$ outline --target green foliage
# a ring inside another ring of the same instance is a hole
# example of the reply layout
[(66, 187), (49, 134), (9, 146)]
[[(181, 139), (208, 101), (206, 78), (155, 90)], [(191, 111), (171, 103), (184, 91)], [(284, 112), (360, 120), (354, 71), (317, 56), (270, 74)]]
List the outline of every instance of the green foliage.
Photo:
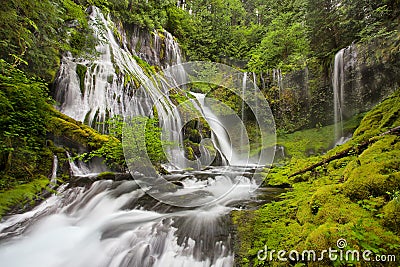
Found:
[[(104, 158), (105, 162), (110, 168), (118, 170), (126, 170), (126, 164), (123, 146), (121, 141), (124, 127), (128, 127), (121, 116), (116, 116), (106, 121), (105, 123), (108, 129), (109, 135), (101, 135), (97, 134), (91, 137), (94, 142), (87, 143), (90, 144), (96, 144), (96, 146), (91, 146), (93, 149), (89, 152), (81, 154), (79, 158), (87, 161), (96, 157), (100, 158)], [(158, 127), (158, 120), (154, 118), (138, 117), (134, 117), (132, 123), (128, 125), (138, 128), (129, 130), (129, 131), (135, 131), (139, 132), (139, 127), (141, 127), (143, 123), (146, 123), (144, 136), (136, 136), (134, 139), (135, 143), (143, 142), (145, 145), (146, 152), (152, 163), (158, 165), (166, 160), (166, 159), (163, 149), (163, 144), (168, 145), (161, 140), (161, 128)], [(82, 134), (87, 135), (83, 131), (79, 130)], [(129, 140), (129, 137), (125, 136), (125, 140)], [(143, 140), (138, 140), (138, 138), (143, 138)]]
[(59, 58), (62, 52), (69, 51), (79, 55), (89, 52), (94, 46), (94, 39), (92, 36), (87, 23), (87, 17), (82, 7), (76, 4), (71, 0), (63, 0), (51, 1), (49, 0), (39, 1), (13, 0), (4, 2), (0, 11), (0, 40), (0, 57), (5, 60), (16, 65), (26, 62), (21, 66), (28, 74), (38, 76), (43, 78), (47, 81), (52, 81), (59, 66)]
[(88, 161), (96, 157), (103, 158), (109, 167), (113, 169), (120, 170), (125, 170), (125, 160), (121, 140), (122, 138), (123, 120), (119, 115), (115, 117), (111, 118), (105, 122), (109, 133), (109, 135), (102, 135), (95, 133), (91, 128), (87, 127), (89, 136), (93, 138), (93, 142), (88, 143), (88, 145), (93, 144), (97, 145), (89, 152), (84, 153), (79, 156), (79, 158)]
[(307, 7), (307, 19), (310, 30), (310, 34), (311, 46), (315, 56), (321, 59), (329, 58), (331, 54), (343, 47), (349, 46), (352, 42), (362, 40), (369, 40), (386, 36), (396, 29), (398, 24), (397, 20), (399, 13), (398, 1), (375, 1), (362, 0), (352, 1), (348, 0), (344, 1), (309, 0)]
[(118, 18), (124, 22), (134, 24), (148, 29), (163, 28), (167, 23), (168, 17), (167, 10), (172, 7), (176, 7), (176, 2), (173, 0), (165, 0), (161, 1), (155, 0), (148, 0), (144, 1), (140, 0), (125, 0), (121, 1), (117, 0), (77, 0), (74, 1), (85, 7), (92, 6), (97, 6), (107, 13), (111, 13), (114, 17)]
[(34, 178), (35, 169), (42, 159), (42, 157), (46, 157), (45, 142), (47, 121), (49, 121), (49, 117), (48, 110), (50, 106), (47, 94), (47, 88), (46, 84), (39, 80), (26, 77), (24, 73), (2, 60), (0, 60), (0, 146), (0, 173), (2, 176), (0, 188), (11, 188), (13, 185), (29, 181)]
[(250, 71), (261, 72), (259, 71), (277, 68), (287, 71), (304, 67), (309, 51), (309, 46), (306, 33), (307, 33), (307, 29), (304, 23), (293, 21), (294, 14), (289, 12), (280, 15), (273, 19), (267, 27), (267, 34), (262, 40), (260, 45), (252, 53), (248, 66)]

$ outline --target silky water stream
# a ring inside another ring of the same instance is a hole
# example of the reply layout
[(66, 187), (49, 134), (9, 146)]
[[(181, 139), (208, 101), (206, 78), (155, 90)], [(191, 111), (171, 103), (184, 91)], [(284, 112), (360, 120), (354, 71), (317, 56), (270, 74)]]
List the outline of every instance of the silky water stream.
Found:
[(222, 190), (233, 187), (229, 193), (212, 204), (195, 208), (182, 208), (170, 206), (154, 200), (141, 189), (134, 180), (124, 180), (120, 181), (102, 180), (80, 187), (60, 186), (58, 191), (32, 210), (25, 213), (11, 216), (3, 220), (0, 226), (0, 261), (2, 266), (24, 267), (29, 266), (86, 266), (192, 266), (232, 266), (234, 262), (232, 227), (229, 214), (231, 210), (254, 206), (267, 202), (282, 191), (278, 189), (263, 194), (267, 199), (256, 199), (260, 189), (252, 191), (255, 186), (251, 180), (256, 168), (227, 167), (211, 167), (202, 171), (180, 171), (163, 177), (167, 180), (183, 185), (175, 193), (198, 198), (208, 194), (217, 194)]

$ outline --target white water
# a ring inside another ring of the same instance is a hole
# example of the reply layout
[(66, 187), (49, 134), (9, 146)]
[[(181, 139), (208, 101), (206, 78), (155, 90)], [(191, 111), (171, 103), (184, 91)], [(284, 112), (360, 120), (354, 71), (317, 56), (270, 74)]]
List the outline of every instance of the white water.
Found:
[(57, 178), (58, 162), (58, 158), (55, 154), (53, 157), (52, 172), (52, 174), (50, 178), (50, 186), (52, 187), (56, 186), (57, 182)]
[(70, 168), (71, 174), (76, 177), (79, 176), (83, 176), (90, 175), (91, 173), (91, 171), (88, 166), (81, 161), (79, 159), (77, 164), (71, 157), (69, 152), (66, 152), (68, 161)]
[(88, 189), (81, 187), (70, 188), (60, 187), (58, 194), (53, 195), (31, 211), (24, 214), (13, 216), (0, 223), (0, 261), (3, 266), (23, 267), (30, 266), (52, 267), (63, 266), (85, 267), (110, 266), (191, 266), (232, 266), (234, 259), (230, 243), (230, 234), (224, 218), (233, 209), (228, 205), (238, 202), (242, 203), (253, 196), (248, 191), (255, 186), (250, 179), (242, 176), (244, 170), (224, 169), (213, 169), (205, 180), (203, 171), (198, 178), (195, 173), (187, 173), (187, 178), (182, 181), (183, 187), (175, 193), (184, 196), (190, 194), (194, 197), (206, 194), (216, 194), (230, 186), (237, 184), (230, 193), (213, 205), (196, 209), (171, 209), (145, 196), (143, 191), (132, 181), (115, 182), (109, 181), (97, 181)]
[[(100, 42), (96, 49), (99, 57), (92, 61), (74, 58), (70, 55), (63, 56), (59, 74), (56, 82), (57, 86), (57, 92), (56, 99), (60, 104), (59, 108), (61, 112), (75, 119), (86, 123), (103, 132), (108, 131), (103, 123), (109, 118), (119, 115), (126, 117), (139, 116), (153, 116), (153, 106), (155, 106), (162, 126), (169, 139), (174, 145), (169, 148), (169, 153), (174, 155), (174, 165), (185, 169), (182, 134), (181, 135), (182, 123), (179, 112), (169, 98), (168, 86), (162, 81), (157, 82), (150, 79), (135, 59), (131, 51), (127, 50), (127, 45), (120, 45), (116, 40), (113, 33), (115, 26), (110, 20), (105, 18), (98, 8), (93, 7), (90, 16), (90, 24)], [(180, 49), (169, 33), (166, 33), (165, 44), (169, 63), (181, 63)], [(85, 66), (86, 70), (82, 87), (77, 72), (77, 65)], [(143, 86), (138, 90), (135, 79)]]
[(223, 155), (230, 165), (239, 165), (243, 164), (241, 156), (235, 148), (234, 150), (233, 143), (230, 141), (234, 138), (228, 134), (227, 129), (228, 129), (209, 106), (205, 102), (205, 94), (195, 93), (191, 92), (191, 94), (195, 96), (198, 101), (203, 112), (204, 117), (212, 130), (213, 135), (212, 136), (213, 141), (217, 146)]
[(344, 73), (344, 54), (345, 48), (339, 51), (335, 56), (333, 73), (332, 80), (333, 92), (334, 100), (333, 98), (334, 110), (335, 136), (335, 140), (339, 140), (343, 135), (343, 119), (344, 97), (345, 94), (344, 89), (344, 84), (345, 80)]

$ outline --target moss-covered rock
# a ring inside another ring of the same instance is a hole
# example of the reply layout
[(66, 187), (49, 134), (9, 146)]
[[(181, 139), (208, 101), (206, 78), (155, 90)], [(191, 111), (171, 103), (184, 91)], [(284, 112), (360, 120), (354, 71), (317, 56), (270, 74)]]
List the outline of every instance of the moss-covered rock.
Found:
[(68, 139), (78, 145), (83, 146), (90, 149), (96, 149), (100, 147), (105, 143), (109, 141), (111, 137), (106, 135), (101, 134), (96, 131), (88, 126), (69, 117), (63, 114), (56, 110), (52, 110), (52, 116), (47, 127), (49, 132), (58, 137), (63, 137)]
[(19, 210), (23, 209), (28, 204), (32, 206), (36, 201), (41, 200), (40, 195), (44, 189), (46, 189), (50, 182), (48, 178), (44, 176), (38, 176), (31, 182), (17, 186), (12, 189), (4, 191), (0, 191), (0, 218), (7, 212), (12, 209)]
[(392, 200), (385, 205), (382, 210), (383, 218), (383, 225), (391, 229), (398, 234), (400, 234), (400, 199), (397, 198)]

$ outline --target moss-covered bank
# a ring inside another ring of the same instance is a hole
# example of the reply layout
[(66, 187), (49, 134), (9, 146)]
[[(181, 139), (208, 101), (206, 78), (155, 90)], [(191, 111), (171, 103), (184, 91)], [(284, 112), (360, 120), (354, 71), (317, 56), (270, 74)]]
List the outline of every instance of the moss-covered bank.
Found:
[[(346, 250), (372, 251), (371, 259), (377, 255), (395, 255), (399, 261), (400, 253), (400, 237), (398, 216), (400, 211), (400, 137), (395, 134), (379, 135), (387, 130), (400, 125), (400, 92), (398, 89), (395, 93), (366, 114), (351, 140), (343, 146), (336, 147), (324, 155), (305, 159), (293, 158), (286, 166), (273, 169), (266, 178), (266, 184), (290, 183), (294, 190), (283, 195), (281, 201), (268, 204), (255, 211), (234, 211), (231, 216), (237, 228), (236, 262), (238, 266), (286, 266), (290, 265), (329, 266), (351, 265), (360, 266), (382, 266), (374, 262), (343, 260), (330, 261), (328, 257), (319, 262), (303, 261), (289, 261), (285, 262), (262, 260), (257, 258), (258, 251), (266, 246), (270, 249), (292, 251), (315, 250), (318, 256), (325, 249), (337, 249), (336, 241), (343, 237), (347, 242)], [(372, 143), (363, 151), (355, 151), (348, 156), (332, 161), (309, 172), (289, 178), (292, 173), (350, 147), (355, 147), (369, 139)], [(387, 263), (388, 266), (397, 266), (398, 262)]]

